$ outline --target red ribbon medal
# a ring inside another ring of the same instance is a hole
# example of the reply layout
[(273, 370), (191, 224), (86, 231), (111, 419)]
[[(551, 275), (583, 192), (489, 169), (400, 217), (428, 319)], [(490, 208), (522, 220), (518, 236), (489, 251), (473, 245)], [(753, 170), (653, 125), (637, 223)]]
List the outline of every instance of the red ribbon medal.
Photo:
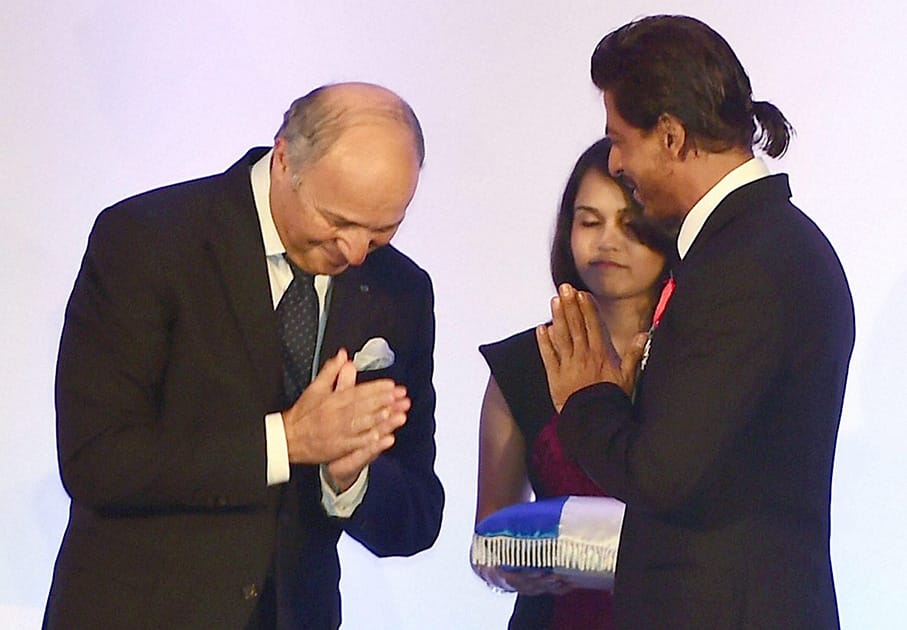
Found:
[(648, 337), (639, 368), (640, 372), (644, 370), (647, 363), (651, 347), (653, 332), (658, 326), (675, 288), (675, 282), (672, 275), (665, 283), (662, 289), (660, 297), (655, 309), (653, 316), (652, 324), (649, 330)]
[(653, 317), (652, 326), (653, 331), (658, 326), (669, 301), (675, 288), (675, 282), (672, 275), (665, 283), (658, 302), (655, 309)]

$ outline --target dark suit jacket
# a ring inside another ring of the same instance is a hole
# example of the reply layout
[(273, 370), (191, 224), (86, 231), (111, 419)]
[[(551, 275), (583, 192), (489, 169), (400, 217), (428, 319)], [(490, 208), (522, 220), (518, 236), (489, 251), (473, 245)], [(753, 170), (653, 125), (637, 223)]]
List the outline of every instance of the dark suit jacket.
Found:
[[(61, 477), (72, 499), (69, 522), (57, 561), (46, 613), (47, 626), (66, 628), (243, 628), (249, 619), (274, 556), (278, 513), (293, 528), (299, 559), (289, 564), (298, 581), (294, 615), (316, 629), (339, 625), (339, 569), (335, 544), (342, 529), (379, 555), (410, 555), (431, 546), (439, 531), (444, 492), (434, 472), (433, 293), (427, 274), (389, 245), (371, 254), (364, 264), (336, 277), (321, 358), (330, 358), (340, 346), (355, 352), (370, 337), (383, 336), (397, 353), (394, 366), (368, 377), (388, 376), (407, 386), (413, 406), (393, 448), (371, 464), (366, 498), (349, 520), (327, 518), (321, 506), (316, 467), (293, 467), (294, 483), (267, 488), (264, 414), (283, 409), (282, 368), (261, 234), (251, 191), (249, 168), (265, 149), (252, 150), (226, 173), (149, 192), (120, 203), (99, 215), (66, 312), (57, 370), (57, 429)], [(300, 493), (297, 514), (279, 509), (290, 489)]]
[(615, 586), (616, 618), (620, 628), (762, 628), (837, 628), (838, 619), (829, 553), (829, 522), (832, 463), (854, 333), (853, 304), (845, 277), (835, 252), (816, 226), (790, 203), (787, 176), (779, 175), (753, 182), (731, 193), (713, 212), (675, 273), (676, 291), (654, 336), (649, 361), (638, 385), (636, 405), (614, 384), (596, 384), (574, 394), (564, 406), (559, 435), (567, 450), (605, 491), (627, 502)]

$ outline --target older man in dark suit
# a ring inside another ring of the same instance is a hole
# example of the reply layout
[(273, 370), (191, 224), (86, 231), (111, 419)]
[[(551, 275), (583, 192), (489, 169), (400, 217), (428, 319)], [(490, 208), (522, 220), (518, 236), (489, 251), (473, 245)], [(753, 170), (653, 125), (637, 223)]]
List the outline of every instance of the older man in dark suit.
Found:
[(317, 89), (290, 106), (272, 149), (253, 149), (226, 173), (145, 193), (109, 208), (97, 219), (66, 313), (57, 372), (57, 423), (61, 475), (72, 500), (70, 518), (57, 561), (44, 622), (50, 628), (334, 628), (340, 624), (338, 537), (344, 530), (378, 555), (411, 555), (432, 545), (439, 531), (444, 492), (434, 472), (433, 299), (429, 276), (390, 244), (414, 193), (424, 153), (421, 129), (410, 107), (389, 90), (369, 84), (340, 84)]
[[(787, 175), (771, 175), (752, 150), (755, 141), (773, 158), (785, 152), (791, 129), (779, 110), (769, 103), (752, 100), (749, 79), (725, 40), (702, 22), (682, 16), (656, 16), (633, 22), (604, 37), (592, 57), (592, 77), (603, 93), (612, 148), (609, 169), (632, 184), (647, 214), (675, 231), (681, 260), (668, 287), (674, 291), (650, 336), (640, 335), (630, 355), (616, 358), (600, 328), (591, 299), (565, 285), (552, 303), (553, 325), (537, 331), (554, 399), (562, 413), (558, 434), (567, 451), (605, 491), (627, 502), (617, 567), (615, 590), (616, 621), (620, 628), (758, 629), (775, 628), (813, 630), (839, 627), (829, 550), (831, 473), (847, 372), (854, 339), (854, 308), (843, 270), (830, 244), (816, 226), (791, 203)], [(644, 368), (637, 384), (638, 365), (645, 352)]]

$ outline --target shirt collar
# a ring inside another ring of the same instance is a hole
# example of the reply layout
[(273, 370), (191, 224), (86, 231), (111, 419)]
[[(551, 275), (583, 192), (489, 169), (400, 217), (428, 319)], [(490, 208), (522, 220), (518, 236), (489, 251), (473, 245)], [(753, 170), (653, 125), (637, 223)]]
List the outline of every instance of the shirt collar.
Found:
[(745, 185), (769, 175), (769, 171), (762, 158), (754, 157), (734, 169), (727, 174), (706, 193), (693, 207), (683, 220), (678, 236), (677, 245), (679, 257), (683, 260), (708, 218), (719, 204), (733, 191)]
[(281, 241), (272, 217), (269, 198), (270, 190), (270, 166), (273, 149), (270, 150), (251, 167), (251, 182), (254, 201), (258, 215), (266, 256), (284, 255), (286, 248)]

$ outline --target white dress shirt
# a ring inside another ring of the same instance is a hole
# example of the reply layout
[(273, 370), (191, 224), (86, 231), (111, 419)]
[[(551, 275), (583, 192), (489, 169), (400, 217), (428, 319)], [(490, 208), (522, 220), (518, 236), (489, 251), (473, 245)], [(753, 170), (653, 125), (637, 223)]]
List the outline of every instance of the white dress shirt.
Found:
[(718, 205), (733, 191), (747, 184), (770, 175), (769, 170), (761, 158), (754, 157), (731, 171), (715, 184), (693, 207), (682, 222), (677, 241), (678, 253), (681, 260), (685, 257), (697, 236), (708, 218)]
[[(286, 249), (281, 241), (272, 217), (269, 198), (270, 186), (270, 166), (272, 151), (268, 151), (251, 169), (251, 184), (265, 249), (272, 300), (275, 309), (294, 276), (284, 256)], [(290, 464), (283, 420), (280, 412), (266, 414), (264, 420), (265, 424), (267, 451), (267, 482), (269, 486), (287, 482), (290, 478)], [(322, 505), (330, 516), (349, 517), (364, 498), (368, 480), (368, 467), (364, 468), (353, 485), (343, 493), (337, 494), (327, 481), (325, 466), (319, 466), (322, 491)], [(317, 337), (312, 369), (312, 379), (317, 373), (322, 343), (330, 306), (332, 278), (326, 275), (316, 275), (313, 280), (319, 303), (319, 317)]]

